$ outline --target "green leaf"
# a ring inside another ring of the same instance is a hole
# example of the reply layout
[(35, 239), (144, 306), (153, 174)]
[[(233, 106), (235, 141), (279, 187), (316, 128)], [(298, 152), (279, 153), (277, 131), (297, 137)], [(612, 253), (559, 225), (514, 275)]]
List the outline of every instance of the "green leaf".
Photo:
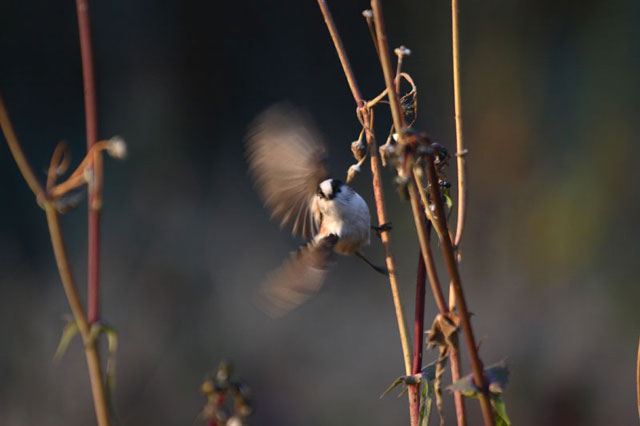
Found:
[[(432, 382), (433, 378), (430, 380), (426, 379), (424, 385), (422, 388), (420, 406), (420, 411), (419, 426), (428, 426), (432, 405), (432, 399), (434, 392), (434, 387)], [(433, 370), (435, 375), (435, 367)], [(422, 370), (425, 371), (426, 367)]]
[[(434, 381), (435, 380), (436, 370), (436, 365), (437, 361), (434, 362), (427, 365), (421, 370), (421, 374), (423, 379), (430, 383)], [(446, 359), (444, 362), (446, 363)]]
[(78, 334), (79, 329), (75, 321), (69, 320), (63, 330), (59, 343), (54, 356), (54, 361), (59, 361), (65, 353), (70, 343), (75, 335)]
[[(508, 381), (509, 371), (504, 361), (485, 368), (485, 375), (489, 383), (488, 387), (492, 395), (498, 395), (502, 393)], [(465, 376), (448, 387), (449, 391), (458, 391), (468, 397), (478, 398), (478, 390), (474, 383), (472, 374), (469, 375)]]
[(115, 418), (116, 415), (114, 404), (114, 396), (116, 372), (116, 355), (118, 343), (117, 332), (113, 327), (105, 324), (96, 323), (91, 326), (89, 340), (91, 343), (100, 336), (99, 335), (104, 333), (107, 337), (108, 349), (108, 354), (106, 366), (106, 383), (108, 402), (111, 411)]
[[(489, 393), (494, 415), (494, 419), (496, 426), (510, 426), (511, 424), (506, 412), (506, 408), (504, 403), (500, 397), (505, 388), (508, 381), (509, 371), (504, 361), (488, 367), (484, 370), (486, 378), (489, 383), (488, 387), (490, 392)], [(477, 398), (479, 393), (477, 388), (474, 383), (472, 375), (467, 375), (454, 383), (447, 388), (451, 391), (460, 391), (464, 396)]]
[(485, 369), (485, 374), (489, 383), (489, 391), (495, 394), (502, 393), (508, 382), (509, 374), (509, 370), (504, 361), (489, 367)]
[(473, 381), (473, 377), (470, 373), (470, 375), (465, 376), (450, 385), (447, 389), (453, 392), (459, 392), (468, 397), (476, 398), (478, 395), (478, 390), (475, 385)]
[[(402, 383), (406, 385), (415, 385), (420, 383), (422, 379), (420, 374), (415, 374), (417, 375), (403, 376), (396, 379), (385, 391), (380, 397), (381, 399), (392, 390), (400, 384)], [(405, 387), (398, 396), (402, 396), (407, 390)]]
[(511, 426), (511, 423), (507, 415), (505, 405), (499, 395), (492, 396), (491, 401), (493, 407), (494, 417), (494, 421), (496, 426)]
[(103, 326), (103, 332), (107, 335), (108, 347), (108, 356), (106, 368), (107, 385), (110, 391), (113, 391), (115, 384), (115, 360), (118, 343), (117, 333), (113, 327), (107, 326)]
[(432, 403), (435, 392), (434, 382), (436, 377), (437, 360), (423, 367), (420, 374), (423, 384), (421, 395), (419, 426), (427, 426), (429, 421), (432, 407)]
[(106, 368), (107, 384), (109, 390), (112, 390), (115, 383), (115, 357), (118, 345), (117, 332), (113, 327), (105, 324), (96, 323), (92, 325), (90, 331), (89, 342), (93, 343), (98, 338), (100, 334), (104, 334), (107, 336), (108, 348), (108, 355)]
[(397, 378), (384, 392), (380, 397), (380, 400), (396, 387), (400, 384), (403, 383), (404, 383), (405, 376), (404, 376)]

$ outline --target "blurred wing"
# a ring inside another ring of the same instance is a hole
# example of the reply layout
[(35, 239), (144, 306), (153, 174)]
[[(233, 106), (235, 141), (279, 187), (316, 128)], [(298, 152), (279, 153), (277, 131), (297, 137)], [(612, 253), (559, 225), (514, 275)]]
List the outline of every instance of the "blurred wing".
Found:
[(273, 317), (279, 317), (303, 303), (320, 288), (324, 281), (328, 270), (332, 263), (331, 261), (333, 249), (338, 239), (336, 235), (332, 234), (321, 239), (312, 241), (295, 252), (275, 271), (271, 275), (263, 285), (262, 292), (259, 304), (266, 313)]
[(326, 148), (310, 120), (292, 107), (284, 105), (276, 105), (261, 114), (252, 125), (247, 140), (247, 149), (250, 172), (256, 183), (258, 190), (266, 205), (272, 211), (272, 216), (279, 220), (281, 226), (291, 223), (293, 227), (292, 231), (294, 235), (301, 234), (308, 239), (313, 238), (315, 225), (310, 210), (310, 206), (317, 190), (318, 184), (328, 177), (324, 162), (326, 155)]

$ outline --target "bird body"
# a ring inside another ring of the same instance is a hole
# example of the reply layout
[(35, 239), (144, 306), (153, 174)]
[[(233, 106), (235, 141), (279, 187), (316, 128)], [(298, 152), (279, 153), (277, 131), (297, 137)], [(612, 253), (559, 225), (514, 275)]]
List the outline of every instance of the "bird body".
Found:
[(271, 316), (279, 316), (302, 303), (321, 286), (332, 263), (334, 252), (345, 255), (356, 254), (360, 256), (358, 250), (370, 242), (370, 214), (367, 204), (357, 192), (339, 180), (329, 178), (324, 162), (326, 155), (326, 148), (310, 120), (294, 108), (286, 105), (276, 105), (263, 112), (253, 124), (247, 139), (247, 149), (249, 168), (267, 208), (271, 210), (273, 218), (279, 219), (281, 226), (291, 223), (293, 235), (301, 234), (308, 242), (285, 260), (281, 267), (272, 273), (263, 285), (260, 304)]
[[(362, 247), (369, 244), (370, 238), (370, 213), (367, 205), (360, 195), (349, 186), (334, 179), (328, 179), (319, 184), (319, 191), (313, 202), (320, 215), (320, 227), (315, 239), (321, 239), (330, 234), (336, 235), (338, 239), (333, 249), (336, 253), (346, 255), (353, 254)], [(334, 194), (331, 198), (325, 194)]]

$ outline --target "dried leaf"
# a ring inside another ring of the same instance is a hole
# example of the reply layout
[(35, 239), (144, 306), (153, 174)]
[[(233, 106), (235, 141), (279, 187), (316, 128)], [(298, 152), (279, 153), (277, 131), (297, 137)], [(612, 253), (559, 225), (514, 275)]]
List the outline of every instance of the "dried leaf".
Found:
[(446, 315), (437, 314), (433, 322), (431, 328), (427, 333), (427, 337), (426, 341), (429, 348), (437, 347), (448, 347), (451, 342), (451, 337), (458, 331), (459, 325), (459, 319), (454, 313), (450, 313)]

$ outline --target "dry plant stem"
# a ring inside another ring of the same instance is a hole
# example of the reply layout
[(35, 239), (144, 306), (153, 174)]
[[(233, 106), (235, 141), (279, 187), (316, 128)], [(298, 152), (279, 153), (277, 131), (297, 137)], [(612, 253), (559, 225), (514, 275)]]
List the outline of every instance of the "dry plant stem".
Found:
[[(452, 383), (462, 378), (461, 371), (460, 356), (457, 336), (452, 336), (454, 344), (449, 346), (449, 355), (451, 366)], [(429, 250), (426, 254), (425, 259), (427, 270), (432, 288), (440, 291), (441, 287), (438, 278), (435, 265), (432, 254), (430, 245), (426, 244)], [(456, 410), (456, 415), (458, 426), (462, 426), (466, 425), (466, 410), (465, 401), (462, 394), (457, 390), (454, 394), (454, 399)], [(422, 181), (414, 169), (414, 178), (420, 194), (423, 205), (429, 205)], [(451, 283), (450, 287), (449, 302), (446, 311), (440, 310), (443, 315), (455, 309), (455, 291)], [(428, 209), (424, 209), (425, 213), (429, 213), (429, 224), (437, 224), (432, 212)], [(441, 231), (437, 235), (444, 235)]]
[[(424, 311), (426, 283), (426, 268), (423, 256), (420, 249), (418, 259), (418, 265), (416, 287), (416, 296), (414, 326), (414, 337), (413, 356), (412, 373), (416, 374), (420, 373), (422, 366), (422, 361), (424, 334)], [(412, 396), (416, 399), (411, 406), (411, 418), (412, 424), (418, 424), (420, 415), (420, 410), (419, 403), (417, 398), (420, 393), (420, 385), (410, 385), (415, 388)]]
[(99, 426), (109, 426), (109, 422), (106, 393), (100, 363), (99, 355), (97, 351), (96, 342), (90, 338), (90, 327), (86, 320), (71, 272), (65, 247), (63, 241), (58, 213), (52, 203), (46, 203), (45, 208), (53, 248), (64, 289), (75, 320), (81, 335), (85, 348), (85, 353), (87, 361), (96, 416)]
[[(109, 148), (110, 141), (100, 141), (93, 146), (87, 155), (73, 173), (63, 182), (51, 187), (49, 183), (53, 180), (50, 176), (55, 172), (50, 165), (48, 184), (47, 182), (47, 191), (51, 199), (56, 199), (61, 196), (74, 189), (87, 183), (85, 172), (93, 167), (94, 163), (97, 158), (102, 158), (100, 152)], [(54, 158), (52, 159), (52, 166), (54, 162)]]
[(375, 30), (373, 22), (372, 15), (368, 15), (366, 12), (371, 12), (369, 11), (364, 11), (363, 14), (366, 20), (369, 30), (371, 36), (373, 41), (374, 46), (378, 55), (379, 55), (376, 36), (375, 34)]
[[(467, 182), (466, 181), (466, 153), (463, 141), (462, 118), (460, 87), (459, 37), (458, 14), (458, 0), (451, 0), (452, 24), (452, 50), (453, 72), (454, 106), (454, 111), (456, 131), (456, 148), (457, 152), (456, 159), (457, 163), (458, 191), (458, 206), (456, 230), (454, 245), (456, 249), (460, 248), (466, 217)], [(454, 397), (455, 401), (458, 426), (462, 426), (466, 425), (466, 410), (463, 397), (460, 392), (454, 392)], [(454, 382), (460, 379), (460, 355), (457, 347), (450, 352), (452, 381)], [(450, 294), (450, 306), (455, 305), (455, 291), (452, 283)]]
[(418, 234), (419, 242), (424, 264), (426, 265), (433, 294), (438, 309), (441, 314), (445, 314), (449, 312), (448, 307), (438, 280), (432, 257), (429, 256), (430, 250), (428, 235), (427, 230), (427, 225), (423, 218), (424, 218), (423, 210), (417, 194), (415, 181), (411, 181), (408, 187), (413, 215)]
[(106, 396), (103, 379), (100, 368), (100, 361), (95, 342), (90, 339), (90, 327), (86, 319), (73, 277), (70, 269), (67, 255), (63, 240), (58, 214), (53, 203), (48, 199), (44, 189), (36, 177), (26, 158), (14, 131), (1, 97), (0, 98), (0, 125), (6, 138), (8, 145), (21, 173), (36, 197), (39, 203), (45, 210), (55, 256), (63, 286), (70, 307), (84, 343), (96, 415), (99, 426), (109, 426), (109, 421)]
[[(436, 228), (441, 231), (440, 238), (444, 253), (445, 260), (454, 288), (463, 330), (470, 355), (475, 384), (481, 390), (480, 397), (483, 418), (485, 425), (494, 425), (493, 415), (488, 395), (482, 363), (479, 359), (467, 308), (462, 289), (459, 273), (447, 227), (446, 221), (441, 202), (435, 202), (436, 210), (434, 215), (438, 222)], [(373, 11), (381, 63), (389, 96), (394, 124), (403, 143), (403, 131), (407, 125), (394, 86), (394, 79), (381, 4), (379, 0), (372, 0), (372, 7)], [(420, 207), (415, 180), (411, 180), (408, 188), (419, 238), (422, 250), (426, 250), (427, 241), (423, 225), (421, 220)], [(435, 179), (435, 169), (432, 156), (428, 156), (427, 168), (432, 200), (440, 200), (439, 188), (438, 183)], [(440, 303), (436, 298), (436, 302), (440, 307)]]
[(459, 39), (458, 20), (458, 0), (451, 0), (452, 16), (452, 45), (453, 67), (454, 107), (456, 135), (458, 190), (458, 202), (457, 225), (454, 247), (458, 249), (462, 238), (466, 216), (466, 200), (467, 196), (466, 173), (466, 153), (463, 142), (462, 117), (460, 87)]
[[(371, 117), (365, 102), (362, 97), (338, 32), (325, 0), (317, 0), (333, 41), (353, 96), (358, 108), (362, 113), (363, 124), (367, 130), (365, 134), (369, 150), (374, 195), (378, 220), (380, 225), (388, 223), (384, 198), (384, 194), (380, 177), (381, 175), (376, 142), (371, 131)], [(388, 231), (381, 233), (380, 237), (384, 248), (388, 273), (401, 342), (405, 367), (405, 374), (411, 375), (411, 351), (405, 319), (399, 294), (395, 263), (392, 252), (390, 235)], [(418, 396), (414, 389), (409, 388), (410, 413), (419, 411), (418, 402)], [(412, 425), (417, 426), (417, 420), (414, 424), (412, 416)]]
[[(430, 227), (431, 221), (426, 224), (428, 232), (427, 239), (427, 253), (422, 253), (423, 259), (435, 299), (440, 299), (436, 294), (441, 293), (441, 286), (438, 278), (435, 264), (429, 243), (430, 237)], [(461, 372), (460, 355), (457, 336), (452, 336), (454, 344), (449, 347), (449, 355), (451, 366), (451, 370), (452, 382), (455, 382), (462, 377)], [(458, 426), (466, 426), (466, 408), (463, 396), (460, 392), (454, 392), (454, 399), (456, 410), (456, 415)], [(424, 192), (422, 183), (416, 173), (413, 174), (422, 199), (424, 204), (428, 205)], [(450, 295), (450, 302), (449, 306), (443, 304), (440, 310), (440, 314), (445, 315), (455, 308), (451, 305), (451, 301), (455, 301), (455, 296)], [(425, 212), (431, 212), (431, 209), (425, 209)], [(453, 291), (453, 286), (450, 286), (450, 291)]]
[[(494, 420), (482, 363), (479, 357), (471, 325), (469, 312), (467, 308), (454, 251), (449, 235), (442, 202), (434, 202), (435, 210), (434, 215), (439, 224), (440, 228), (444, 231), (440, 238), (442, 249), (444, 254), (444, 258), (453, 286), (459, 314), (466, 343), (469, 353), (474, 381), (476, 386), (480, 391), (479, 398), (485, 425), (494, 425)], [(432, 200), (441, 200), (441, 196), (434, 164), (434, 159), (432, 155), (427, 155), (426, 165), (430, 194)]]
[[(406, 374), (411, 374), (411, 353), (406, 325), (399, 295), (395, 263), (391, 248), (391, 240), (389, 232), (381, 232), (381, 239), (385, 252), (386, 262), (396, 313), (404, 358)], [(317, 0), (333, 41), (354, 99), (359, 108), (365, 105), (340, 37), (325, 0)], [(369, 131), (365, 132), (370, 152), (374, 194), (379, 224), (389, 223), (384, 200), (384, 195), (380, 178), (380, 167), (375, 140)], [(362, 108), (362, 114), (365, 127), (370, 128), (370, 116), (367, 108)]]
[(58, 175), (62, 174), (66, 171), (69, 164), (69, 156), (64, 154), (67, 148), (65, 143), (61, 142), (56, 147), (50, 161), (50, 165), (48, 170), (46, 184), (46, 189), (48, 193), (54, 185)]
[[(93, 185), (89, 185), (88, 232), (88, 320), (91, 325), (99, 319), (99, 276), (100, 272), (99, 258), (101, 192), (102, 186), (102, 161), (101, 156), (96, 154), (93, 163)], [(76, 0), (78, 19), (84, 91), (87, 149), (87, 153), (98, 140), (98, 130), (95, 85), (88, 0)]]
[(379, 57), (383, 71), (386, 86), (388, 90), (388, 97), (394, 125), (402, 141), (402, 133), (406, 126), (405, 120), (395, 87), (395, 76), (391, 64), (389, 46), (387, 39), (380, 2), (377, 0), (372, 0), (371, 4), (374, 15), (374, 20), (378, 44)]
[(424, 321), (424, 307), (426, 284), (426, 267), (423, 256), (420, 249), (418, 259), (418, 265), (416, 287), (416, 304), (414, 326), (414, 353), (412, 369), (413, 374), (420, 372), (422, 365), (422, 356)]
[[(429, 243), (430, 231), (430, 227), (429, 223), (425, 223), (424, 211), (416, 193), (416, 186), (421, 187), (420, 181), (416, 179), (410, 183), (408, 188), (415, 222), (418, 233), (421, 250), (422, 261), (421, 265), (425, 267), (436, 303), (438, 307), (440, 314), (444, 315), (449, 313), (449, 308), (445, 301), (438, 278), (436, 269)], [(449, 347), (449, 354), (451, 362), (451, 369), (452, 379), (455, 383), (461, 376), (460, 371), (460, 359), (457, 344)], [(459, 425), (466, 425), (466, 410), (462, 396), (459, 392), (455, 392), (454, 398), (456, 409), (456, 415)]]
[(342, 66), (349, 85), (357, 104), (360, 105), (362, 101), (362, 97), (359, 90), (355, 77), (352, 70), (341, 39), (337, 30), (331, 14), (325, 1), (323, 0), (318, 0), (318, 3), (333, 41)]
[[(458, 340), (458, 336), (456, 335), (451, 337), (454, 344), (449, 347), (449, 355), (451, 366), (451, 371), (452, 383), (454, 383), (462, 378), (461, 373), (460, 356)], [(458, 391), (454, 393), (454, 398), (457, 422), (458, 426), (467, 426), (466, 415), (466, 407), (463, 395)]]
[(0, 97), (0, 125), (7, 141), (10, 150), (15, 160), (20, 171), (28, 185), (36, 197), (40, 205), (43, 202), (45, 197), (45, 191), (33, 172), (20, 145), (7, 112), (1, 96)]
[[(410, 375), (411, 367), (411, 363), (410, 359), (411, 349), (398, 288), (397, 273), (391, 247), (391, 238), (389, 232), (381, 232), (381, 239), (385, 253), (387, 269), (391, 288), (401, 341), (405, 366), (405, 371)], [(377, 152), (377, 147), (375, 139), (366, 131), (366, 136), (370, 151), (370, 156), (374, 194), (379, 225), (381, 225), (389, 222), (384, 201), (384, 195), (382, 187), (380, 165)], [(364, 113), (365, 123), (368, 124), (368, 114)]]
[[(411, 374), (411, 364), (410, 355), (411, 351), (407, 329), (402, 309), (402, 306), (399, 294), (395, 264), (391, 249), (391, 240), (388, 232), (381, 232), (381, 239), (385, 251), (387, 268), (388, 272), (400, 335), (405, 364), (405, 370), (407, 375)], [(386, 212), (384, 200), (384, 195), (380, 178), (381, 174), (376, 141), (369, 131), (365, 132), (370, 151), (371, 167), (375, 201), (379, 224), (389, 223)], [(419, 394), (417, 386), (410, 386), (408, 393), (410, 405), (411, 426), (418, 426), (419, 418)], [(370, 129), (370, 123), (368, 111), (365, 107), (363, 114), (365, 125)], [(422, 337), (420, 337), (420, 346), (422, 343)]]

